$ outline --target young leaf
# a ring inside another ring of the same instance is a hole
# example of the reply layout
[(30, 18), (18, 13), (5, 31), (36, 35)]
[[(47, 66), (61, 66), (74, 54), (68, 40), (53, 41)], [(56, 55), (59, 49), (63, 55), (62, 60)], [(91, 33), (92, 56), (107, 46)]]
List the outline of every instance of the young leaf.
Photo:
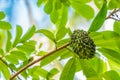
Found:
[(118, 64), (113, 61), (109, 59), (108, 58), (108, 62), (111, 70), (116, 70), (114, 71), (118, 72), (119, 76), (120, 75), (120, 71), (119, 73), (120, 69), (120, 64)]
[(104, 78), (107, 80), (119, 80), (120, 78), (119, 74), (115, 71), (113, 70), (109, 71), (108, 71), (103, 74)]
[(2, 13), (0, 10), (0, 19), (1, 21), (4, 17), (5, 19), (5, 15), (3, 11)]
[(14, 58), (16, 57), (12, 55), (9, 55), (5, 56), (6, 60), (11, 63), (14, 64), (18, 64), (18, 59)]
[(47, 1), (44, 7), (44, 11), (48, 14), (50, 14), (52, 12), (53, 6), (53, 0), (47, 0)]
[(34, 34), (36, 29), (35, 26), (31, 26), (33, 27), (30, 27), (28, 31), (24, 34), (20, 41), (21, 42), (25, 42), (25, 41), (30, 39), (33, 35)]
[(68, 18), (68, 6), (63, 5), (62, 8), (61, 14), (61, 18), (59, 20), (58, 25), (58, 29), (63, 28), (64, 29), (66, 25)]
[(32, 52), (36, 50), (35, 49), (36, 42), (32, 40), (29, 41), (24, 43), (24, 44), (17, 46), (17, 49), (21, 51), (25, 52), (26, 56), (29, 57)]
[(0, 29), (6, 30), (10, 30), (12, 27), (10, 23), (9, 22), (1, 21), (0, 22)]
[[(71, 3), (71, 5), (76, 11), (78, 13), (84, 17), (88, 20), (92, 19), (94, 16), (94, 12), (93, 8), (92, 8), (88, 5), (81, 3), (82, 2), (77, 0), (75, 1), (74, 0), (70, 1)], [(88, 14), (89, 14), (89, 15), (88, 16)]]
[(95, 57), (92, 61), (89, 62), (91, 63), (94, 70), (101, 76), (101, 74), (103, 74), (106, 70), (107, 72), (107, 65), (104, 61), (99, 58)]
[(16, 29), (16, 35), (13, 45), (14, 48), (17, 44), (18, 43), (19, 43), (22, 33), (22, 29), (21, 26), (17, 26)]
[(98, 9), (99, 8), (100, 9), (102, 7), (104, 0), (94, 0), (94, 2)]
[(81, 67), (83, 71), (83, 72), (87, 78), (94, 78), (92, 77), (97, 78), (98, 78), (98, 74), (97, 73), (92, 67), (89, 62), (89, 61), (81, 59), (79, 59), (80, 65), (81, 63)]
[(71, 0), (69, 1), (73, 1), (81, 3), (81, 4), (90, 2), (92, 0)]
[(65, 38), (67, 39), (62, 39), (57, 42), (57, 47), (59, 47), (70, 41), (70, 38)]
[(116, 21), (114, 23), (114, 31), (120, 35), (120, 22)]
[(97, 29), (101, 29), (100, 28), (103, 24), (105, 20), (107, 12), (107, 2), (104, 0), (104, 1), (103, 5), (101, 9), (97, 15), (94, 19), (89, 29), (89, 32), (93, 32), (99, 30)]
[[(118, 47), (116, 44), (116, 40), (120, 40), (120, 36), (116, 33), (112, 31), (105, 31), (101, 32), (91, 32), (90, 35), (91, 37), (94, 41), (97, 46), (111, 49), (112, 48), (117, 49)], [(112, 47), (111, 48), (111, 46), (112, 46)]]
[[(116, 21), (114, 23), (114, 32), (118, 33), (120, 36), (120, 22)], [(118, 39), (116, 39), (116, 43), (119, 49), (120, 49), (120, 38)]]
[(59, 1), (61, 0), (55, 0), (55, 9), (57, 10), (61, 8), (62, 6), (61, 2)]
[(120, 1), (118, 0), (110, 0), (108, 7), (110, 9), (120, 8)]
[(4, 55), (4, 53), (3, 49), (0, 49), (0, 57)]
[(48, 72), (47, 70), (40, 68), (40, 66), (36, 66), (30, 69), (28, 70), (30, 71), (28, 71), (31, 76), (35, 77), (39, 76), (38, 77), (40, 76), (44, 78), (47, 78)]
[(72, 57), (74, 56), (71, 54), (75, 54), (69, 51), (70, 50), (66, 50), (65, 54), (63, 54), (60, 56), (60, 60), (61, 60)]
[(54, 68), (50, 70), (48, 74), (48, 78), (51, 78), (59, 72), (58, 69)]
[(39, 56), (42, 56), (48, 53), (49, 52), (41, 51), (40, 52), (39, 51), (37, 55)]
[(53, 61), (55, 59), (63, 54), (66, 54), (66, 50), (68, 49), (63, 49), (59, 51), (58, 51), (53, 54), (49, 56), (48, 56), (41, 61), (40, 64), (41, 67), (46, 65)]
[(37, 3), (37, 5), (38, 7), (42, 5), (41, 4), (46, 0), (38, 0)]
[(48, 30), (44, 29), (39, 29), (41, 30), (36, 31), (36, 33), (42, 33), (43, 34), (51, 40), (54, 41), (55, 40), (54, 35), (53, 33)]
[(75, 59), (73, 58), (71, 58), (67, 63), (64, 68), (61, 74), (60, 79), (61, 80), (73, 80), (74, 78), (76, 67), (75, 63)]
[(70, 28), (66, 29), (69, 31), (67, 31), (70, 37), (72, 34), (72, 32)]
[(107, 58), (112, 60), (117, 63), (120, 64), (120, 53), (116, 51), (110, 49), (102, 48), (97, 49), (104, 54), (103, 55), (107, 57)]
[(51, 21), (55, 24), (58, 20), (58, 14), (57, 10), (53, 10), (50, 15), (50, 17)]
[(56, 36), (56, 41), (57, 41), (61, 39), (66, 35), (67, 31), (68, 30), (64, 27), (62, 27), (57, 31)]
[(7, 33), (7, 39), (6, 46), (6, 50), (7, 52), (11, 49), (12, 45), (11, 40), (12, 36), (10, 32), (8, 30)]
[(10, 76), (10, 73), (7, 66), (0, 60), (0, 71), (2, 71), (3, 75), (4, 76), (6, 80), (9, 80)]
[(15, 59), (16, 57), (16, 59), (24, 61), (27, 60), (26, 56), (24, 55), (26, 54), (20, 51), (12, 51), (11, 50), (10, 55), (14, 56)]

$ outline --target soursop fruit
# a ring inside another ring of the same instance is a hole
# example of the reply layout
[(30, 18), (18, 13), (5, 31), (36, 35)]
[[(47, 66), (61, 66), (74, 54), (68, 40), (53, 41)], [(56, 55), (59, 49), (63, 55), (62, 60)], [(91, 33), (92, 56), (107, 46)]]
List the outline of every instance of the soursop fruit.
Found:
[(71, 38), (70, 45), (75, 53), (78, 54), (81, 59), (89, 59), (94, 57), (95, 53), (96, 47), (93, 40), (90, 38), (88, 32), (87, 32), (83, 30), (75, 30), (71, 36)]

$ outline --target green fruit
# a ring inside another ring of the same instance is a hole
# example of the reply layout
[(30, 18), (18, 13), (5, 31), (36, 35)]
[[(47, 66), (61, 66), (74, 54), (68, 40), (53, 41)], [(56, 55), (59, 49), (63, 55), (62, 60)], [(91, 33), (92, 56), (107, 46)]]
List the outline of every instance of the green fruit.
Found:
[(71, 38), (70, 45), (75, 53), (78, 54), (81, 59), (86, 59), (93, 58), (95, 54), (95, 49), (96, 51), (95, 47), (96, 47), (92, 39), (89, 37), (88, 32), (87, 32), (83, 30), (75, 30), (71, 36)]

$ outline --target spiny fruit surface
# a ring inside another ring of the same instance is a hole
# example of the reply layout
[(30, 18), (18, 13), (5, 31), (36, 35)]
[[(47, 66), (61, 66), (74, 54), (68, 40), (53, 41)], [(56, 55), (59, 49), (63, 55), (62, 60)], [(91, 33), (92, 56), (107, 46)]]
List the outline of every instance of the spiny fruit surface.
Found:
[(71, 36), (71, 40), (70, 45), (75, 53), (77, 53), (81, 59), (86, 59), (93, 58), (95, 54), (95, 49), (96, 51), (95, 47), (96, 47), (92, 39), (89, 37), (88, 32), (87, 32), (83, 30), (75, 30)]

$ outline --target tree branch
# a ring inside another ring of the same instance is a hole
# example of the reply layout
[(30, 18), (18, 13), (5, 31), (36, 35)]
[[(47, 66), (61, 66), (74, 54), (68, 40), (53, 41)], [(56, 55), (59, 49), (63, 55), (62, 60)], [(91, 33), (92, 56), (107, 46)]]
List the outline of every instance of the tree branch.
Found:
[(54, 50), (43, 56), (39, 58), (32, 62), (31, 62), (19, 70), (18, 69), (18, 73), (17, 71), (13, 76), (11, 76), (10, 80), (12, 80), (18, 75), (29, 67), (38, 62), (42, 60), (48, 56), (49, 56), (58, 51), (62, 49), (68, 47), (66, 46), (70, 45), (70, 43), (68, 43), (62, 46), (57, 49)]
[[(111, 16), (120, 10), (120, 7), (119, 9), (115, 9), (105, 18), (108, 19), (112, 19), (116, 20), (115, 18), (111, 17)], [(117, 21), (118, 21), (119, 20), (117, 20)]]

